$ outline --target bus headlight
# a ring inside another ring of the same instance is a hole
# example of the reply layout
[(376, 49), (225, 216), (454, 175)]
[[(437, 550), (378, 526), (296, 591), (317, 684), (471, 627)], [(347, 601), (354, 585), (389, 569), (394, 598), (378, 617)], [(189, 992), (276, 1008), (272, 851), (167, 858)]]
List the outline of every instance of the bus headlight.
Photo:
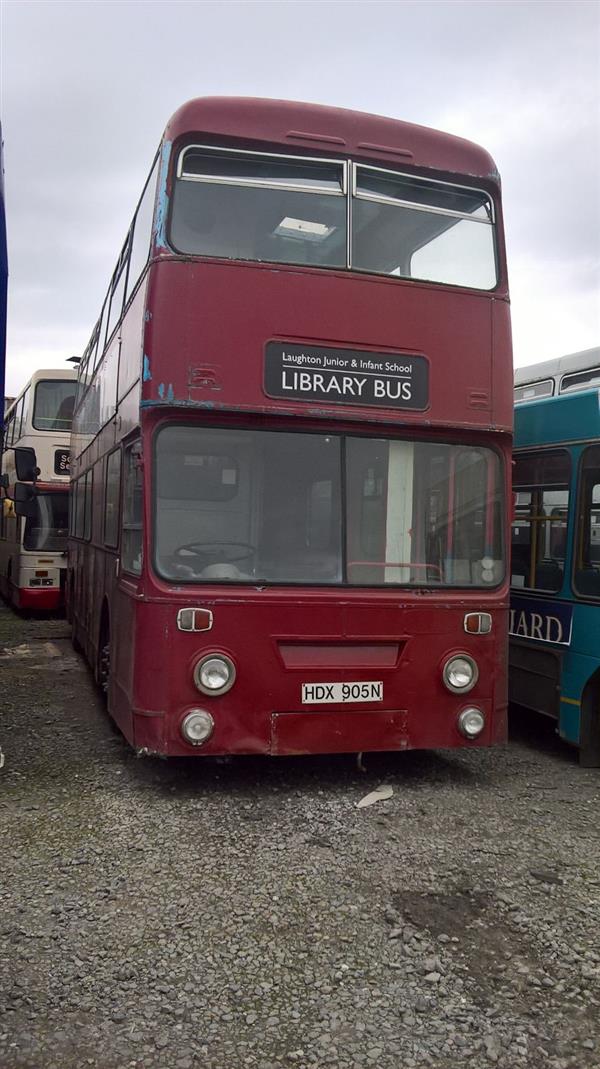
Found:
[(208, 695), (219, 695), (225, 693), (233, 686), (236, 676), (235, 666), (229, 658), (222, 654), (211, 654), (202, 658), (194, 668), (194, 681), (198, 690)]
[(198, 709), (193, 709), (188, 712), (181, 723), (181, 732), (185, 740), (193, 745), (200, 745), (209, 739), (213, 732), (214, 728), (214, 720), (210, 713), (204, 710)]
[(458, 720), (458, 726), (459, 730), (463, 736), (469, 739), (474, 739), (482, 732), (485, 726), (485, 717), (482, 711), (475, 707), (471, 707), (463, 710), (459, 715)]
[(474, 687), (478, 678), (478, 668), (476, 662), (466, 654), (459, 654), (453, 656), (446, 661), (443, 668), (443, 677), (444, 683), (448, 689), (456, 693), (466, 693)]

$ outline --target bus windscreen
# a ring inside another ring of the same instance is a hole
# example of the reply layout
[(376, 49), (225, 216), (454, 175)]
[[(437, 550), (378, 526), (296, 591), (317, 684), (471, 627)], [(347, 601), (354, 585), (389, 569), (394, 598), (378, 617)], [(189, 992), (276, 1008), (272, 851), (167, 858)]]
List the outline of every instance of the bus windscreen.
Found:
[(36, 385), (33, 418), (33, 425), (36, 430), (69, 432), (71, 429), (75, 398), (75, 384), (73, 380), (63, 379), (51, 380), (40, 380)]
[(490, 449), (429, 442), (251, 430), (211, 429), (179, 425), (162, 428), (156, 437), (155, 566), (163, 577), (180, 582), (302, 583), (369, 586), (408, 585), (487, 587), (497, 585), (503, 577), (501, 464), (497, 455)]
[(68, 492), (41, 492), (35, 497), (36, 511), (34, 516), (26, 518), (23, 540), (23, 548), (28, 551), (59, 552), (66, 551), (67, 547), (68, 525)]

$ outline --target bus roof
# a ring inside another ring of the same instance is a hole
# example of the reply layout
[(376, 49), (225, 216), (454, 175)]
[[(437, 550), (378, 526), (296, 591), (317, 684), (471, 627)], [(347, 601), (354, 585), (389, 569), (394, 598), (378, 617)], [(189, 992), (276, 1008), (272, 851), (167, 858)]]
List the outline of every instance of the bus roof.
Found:
[(580, 371), (600, 365), (600, 348), (592, 348), (587, 349), (535, 364), (515, 369), (514, 382), (515, 386), (521, 385), (556, 376), (562, 373)]
[(514, 449), (520, 448), (591, 440), (600, 438), (600, 390), (594, 389), (521, 403), (515, 407)]
[(479, 146), (462, 138), (403, 121), (345, 109), (314, 104), (270, 99), (234, 97), (205, 97), (186, 102), (171, 118), (165, 130), (165, 140), (172, 141), (191, 134), (212, 139), (236, 139), (245, 148), (267, 143), (286, 146), (289, 155), (299, 148), (321, 153), (326, 152), (375, 159), (382, 167), (403, 165), (435, 169), (499, 183), (497, 168), (491, 156)]

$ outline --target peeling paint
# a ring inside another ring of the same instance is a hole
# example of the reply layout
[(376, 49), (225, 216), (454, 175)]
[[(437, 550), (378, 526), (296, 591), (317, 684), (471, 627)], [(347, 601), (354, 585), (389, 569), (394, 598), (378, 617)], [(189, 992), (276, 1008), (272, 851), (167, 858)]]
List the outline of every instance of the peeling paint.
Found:
[(144, 353), (143, 362), (143, 382), (152, 381), (152, 375), (150, 367), (150, 361), (148, 356)]
[(170, 141), (165, 141), (162, 148), (158, 184), (158, 194), (156, 214), (154, 238), (157, 246), (163, 249), (167, 249), (166, 232), (166, 222), (168, 213), (169, 199), (167, 192), (167, 179), (170, 156), (172, 146)]

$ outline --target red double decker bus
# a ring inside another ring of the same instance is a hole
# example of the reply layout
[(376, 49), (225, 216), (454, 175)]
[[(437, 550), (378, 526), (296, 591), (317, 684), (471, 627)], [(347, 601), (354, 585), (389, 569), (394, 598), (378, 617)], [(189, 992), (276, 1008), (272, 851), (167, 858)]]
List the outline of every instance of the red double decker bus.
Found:
[(213, 98), (184, 104), (167, 126), (80, 368), (72, 445), (73, 489), (68, 596), (75, 643), (82, 647), (107, 697), (109, 711), (133, 747), (158, 754), (287, 754), (465, 746), (503, 741), (506, 733), (507, 545), (512, 396), (509, 307), (498, 173), (489, 154), (469, 142), (407, 123), (328, 107), (267, 100)]

